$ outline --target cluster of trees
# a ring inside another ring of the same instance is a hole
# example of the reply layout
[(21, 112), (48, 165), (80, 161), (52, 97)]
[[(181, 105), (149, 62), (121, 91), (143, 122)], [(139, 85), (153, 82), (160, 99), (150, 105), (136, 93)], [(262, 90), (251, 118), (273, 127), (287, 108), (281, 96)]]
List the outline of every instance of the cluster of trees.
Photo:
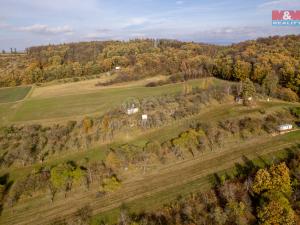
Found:
[[(198, 113), (208, 103), (213, 100), (222, 102), (227, 100), (229, 85), (221, 86), (215, 87), (209, 87), (205, 90), (199, 89), (193, 89), (190, 93), (180, 94), (175, 96), (171, 95), (167, 96), (151, 97), (143, 99), (136, 99), (137, 104), (140, 106), (140, 113), (129, 116), (126, 113), (128, 108), (122, 106), (100, 117), (88, 117), (80, 121), (70, 121), (65, 124), (45, 125), (12, 125), (1, 127), (0, 132), (0, 148), (3, 150), (0, 156), (0, 165), (3, 166), (19, 165), (24, 166), (38, 161), (42, 162), (52, 155), (63, 151), (72, 150), (87, 149), (99, 143), (113, 139), (116, 133), (124, 132), (129, 132), (134, 129), (146, 129), (160, 126), (174, 120)], [(146, 123), (142, 121), (141, 117), (142, 113), (148, 113), (148, 119)]]
[(29, 48), (26, 55), (15, 56), (14, 61), (6, 57), (0, 57), (1, 80), (0, 86), (7, 86), (45, 82), (56, 79), (87, 76), (111, 71), (117, 66), (122, 67), (121, 71), (114, 82), (137, 79), (156, 74), (163, 74), (168, 75), (181, 74), (185, 80), (208, 76), (214, 76), (229, 80), (239, 81), (248, 78), (259, 84), (272, 83), (265, 87), (267, 93), (272, 94), (272, 90), (279, 85), (285, 88), (282, 92), (300, 93), (299, 85), (300, 79), (300, 61), (299, 44), (300, 36), (290, 35), (281, 37), (277, 36), (243, 42), (229, 46), (219, 46), (169, 40), (134, 40), (126, 42), (117, 41), (95, 42), (87, 42), (35, 47)]
[(134, 40), (127, 42), (116, 41), (98, 42), (87, 42), (58, 45), (54, 45), (34, 47), (27, 49), (27, 54), (16, 57), (14, 61), (11, 61), (6, 58), (2, 58), (4, 63), (0, 65), (1, 71), (1, 86), (7, 86), (45, 82), (57, 79), (86, 76), (112, 71), (117, 66), (124, 68), (121, 75), (128, 76), (134, 76), (139, 79), (146, 75), (151, 75), (159, 73), (164, 74), (171, 74), (180, 70), (180, 66), (182, 59), (187, 58), (191, 53), (195, 56), (199, 54), (204, 54), (209, 53), (214, 46), (202, 45), (181, 42), (168, 40), (160, 40), (158, 43), (154, 40)]
[(250, 161), (244, 166), (240, 166), (240, 170), (236, 177), (228, 177), (224, 180), (219, 177), (214, 187), (208, 191), (191, 193), (188, 197), (178, 197), (177, 200), (165, 205), (154, 211), (142, 212), (138, 214), (132, 214), (127, 211), (126, 206), (122, 208), (118, 224), (120, 225), (129, 224), (133, 225), (144, 224), (150, 225), (155, 224), (204, 224), (227, 225), (243, 225), (256, 224), (269, 225), (282, 224), (293, 225), (299, 223), (299, 181), (300, 154), (295, 151), (291, 157), (283, 162), (264, 168), (259, 169)]
[(13, 207), (22, 199), (31, 198), (42, 193), (46, 193), (49, 197), (49, 202), (55, 201), (55, 196), (60, 193), (64, 194), (64, 197), (67, 198), (71, 191), (81, 186), (86, 188), (87, 190), (92, 186), (90, 185), (98, 186), (99, 195), (103, 195), (117, 190), (121, 185), (121, 180), (116, 175), (108, 162), (84, 159), (84, 160), (78, 162), (70, 161), (52, 166), (45, 166), (32, 170), (31, 173), (24, 177), (18, 179), (9, 187), (9, 191), (3, 194), (3, 199), (8, 206)]

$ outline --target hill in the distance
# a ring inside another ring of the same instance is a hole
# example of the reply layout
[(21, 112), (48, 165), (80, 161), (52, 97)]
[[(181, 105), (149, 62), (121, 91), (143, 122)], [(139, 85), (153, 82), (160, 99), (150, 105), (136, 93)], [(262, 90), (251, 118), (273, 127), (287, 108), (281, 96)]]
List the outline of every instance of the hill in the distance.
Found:
[[(68, 44), (33, 47), (27, 49), (25, 54), (12, 55), (6, 54), (0, 56), (0, 67), (1, 77), (0, 86), (10, 86), (39, 83), (60, 79), (71, 78), (77, 80), (108, 72), (112, 73), (117, 72), (118, 76), (115, 82), (134, 80), (159, 74), (166, 75), (180, 74), (185, 79), (213, 76), (228, 80), (233, 80), (237, 81), (249, 78), (254, 82), (261, 84), (266, 77), (278, 79), (279, 85), (300, 94), (299, 86), (300, 36), (294, 35), (280, 37), (276, 36), (238, 43), (228, 46), (221, 46), (188, 42), (181, 42), (173, 40), (134, 40), (126, 42), (116, 41), (70, 43)], [(120, 70), (114, 71), (117, 66)]]

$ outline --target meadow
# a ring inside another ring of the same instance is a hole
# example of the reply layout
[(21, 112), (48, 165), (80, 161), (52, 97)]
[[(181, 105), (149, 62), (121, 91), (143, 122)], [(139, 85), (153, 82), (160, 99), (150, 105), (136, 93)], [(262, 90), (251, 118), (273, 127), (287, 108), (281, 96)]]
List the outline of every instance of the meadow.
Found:
[(19, 87), (1, 88), (0, 91), (0, 103), (6, 103), (19, 101), (25, 98), (25, 97), (29, 92), (31, 89), (31, 87), (29, 86), (21, 86), (23, 87)]
[[(34, 87), (29, 96), (21, 102), (16, 102), (8, 106), (9, 107), (0, 105), (0, 115), (7, 115), (0, 120), (3, 123), (45, 122), (49, 123), (68, 120), (76, 120), (88, 115), (94, 115), (101, 116), (106, 112), (119, 106), (128, 98), (135, 98), (140, 99), (146, 97), (166, 95), (170, 95), (182, 92), (183, 88), (182, 83), (178, 83), (155, 87), (145, 87), (145, 83), (162, 78), (160, 77), (155, 77), (155, 78), (138, 81), (130, 82), (126, 84), (119, 84), (106, 87), (95, 87), (95, 81), (84, 81), (67, 84), (63, 84), (41, 87)], [(217, 84), (223, 82), (214, 78), (192, 80), (188, 82), (192, 87), (203, 87), (203, 85)], [(6, 101), (13, 97), (6, 96)], [(18, 92), (23, 88), (17, 88)]]

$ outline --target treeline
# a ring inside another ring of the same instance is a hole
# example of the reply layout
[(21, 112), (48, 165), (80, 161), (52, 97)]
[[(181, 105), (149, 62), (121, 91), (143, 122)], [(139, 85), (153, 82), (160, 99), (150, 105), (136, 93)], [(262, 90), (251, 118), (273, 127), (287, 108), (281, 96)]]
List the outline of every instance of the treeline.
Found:
[(190, 79), (208, 76), (214, 76), (229, 80), (241, 81), (250, 78), (254, 83), (263, 84), (265, 80), (275, 79), (275, 85), (279, 85), (299, 94), (300, 67), (299, 63), (300, 57), (300, 36), (291, 35), (282, 37), (276, 36), (243, 42), (229, 46), (220, 46), (165, 40), (134, 40), (126, 42), (117, 41), (97, 42), (87, 42), (35, 47), (29, 48), (26, 55), (17, 57), (13, 61), (0, 56), (1, 79), (0, 86), (7, 86), (36, 83), (45, 82), (57, 79), (88, 76), (106, 72), (112, 72), (116, 66), (121, 67), (121, 71), (114, 71), (118, 74), (116, 82), (138, 79), (157, 74), (173, 75), (179, 73), (186, 79)]
[[(0, 204), (6, 204), (7, 207), (13, 207), (22, 199), (27, 199), (42, 194), (48, 198), (50, 203), (54, 202), (57, 195), (62, 194), (64, 198), (70, 197), (68, 196), (72, 194), (72, 191), (82, 187), (84, 191), (89, 190), (91, 185), (97, 185), (99, 191), (97, 195), (99, 197), (101, 196), (117, 190), (121, 185), (121, 181), (110, 167), (102, 161), (91, 161), (87, 159), (79, 162), (70, 161), (52, 166), (46, 166), (33, 170), (27, 175), (14, 181), (13, 185), (8, 183), (1, 183), (0, 188), (4, 190), (5, 188), (9, 189), (5, 192), (1, 192), (0, 195), (1, 199)], [(9, 174), (5, 176), (9, 178)]]

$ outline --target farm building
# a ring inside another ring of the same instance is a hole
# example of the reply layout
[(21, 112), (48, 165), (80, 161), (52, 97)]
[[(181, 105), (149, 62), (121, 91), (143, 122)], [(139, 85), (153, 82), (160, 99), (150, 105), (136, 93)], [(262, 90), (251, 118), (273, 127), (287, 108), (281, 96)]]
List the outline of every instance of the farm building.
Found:
[(277, 130), (280, 132), (287, 131), (291, 130), (293, 127), (293, 125), (291, 124), (284, 124), (279, 126), (278, 126)]

